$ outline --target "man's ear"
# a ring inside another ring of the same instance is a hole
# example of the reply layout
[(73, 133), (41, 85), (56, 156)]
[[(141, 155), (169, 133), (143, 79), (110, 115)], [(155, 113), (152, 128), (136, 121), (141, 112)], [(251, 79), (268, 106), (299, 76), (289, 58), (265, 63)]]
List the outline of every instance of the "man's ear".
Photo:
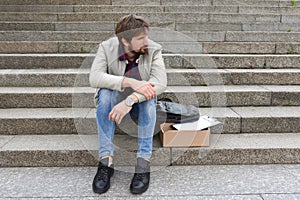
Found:
[(126, 39), (122, 38), (121, 39), (121, 40), (124, 46), (127, 47), (129, 46), (129, 43)]

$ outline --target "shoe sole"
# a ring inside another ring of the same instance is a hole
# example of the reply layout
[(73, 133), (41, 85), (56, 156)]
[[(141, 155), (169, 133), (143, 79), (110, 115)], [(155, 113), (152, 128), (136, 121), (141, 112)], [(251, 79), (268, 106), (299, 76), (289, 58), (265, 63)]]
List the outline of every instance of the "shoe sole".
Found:
[(96, 193), (101, 194), (105, 193), (109, 190), (110, 186), (110, 185), (109, 183), (108, 187), (102, 190), (98, 190), (93, 187), (93, 191)]
[(142, 189), (143, 190), (138, 190), (130, 187), (130, 190), (132, 194), (141, 194), (145, 192), (146, 192), (149, 187), (149, 184), (148, 186)]

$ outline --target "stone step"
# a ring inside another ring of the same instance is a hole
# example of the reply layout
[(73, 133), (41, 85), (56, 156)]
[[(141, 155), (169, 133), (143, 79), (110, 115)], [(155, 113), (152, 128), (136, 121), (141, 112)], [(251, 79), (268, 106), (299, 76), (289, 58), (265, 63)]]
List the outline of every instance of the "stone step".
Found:
[[(125, 0), (42, 0), (44, 1), (38, 0), (24, 0), (21, 2), (18, 0), (1, 0), (0, 5), (125, 5), (182, 5), (231, 5), (254, 6), (252, 5), (261, 6), (291, 6), (291, 0), (266, 0), (262, 1), (252, 0), (227, 0), (223, 1), (203, 0), (188, 0), (190, 1), (182, 0)], [(295, 5), (299, 7), (299, 4)]]
[(112, 4), (112, 0), (21, 0), (23, 1), (15, 0), (2, 0), (0, 3), (0, 5), (110, 5)]
[(178, 22), (175, 23), (176, 27), (175, 31), (261, 31), (282, 32), (289, 32), (287, 31), (295, 32), (299, 32), (300, 30), (300, 26), (298, 23), (294, 23), (280, 22), (281, 23), (275, 22), (271, 23), (265, 22), (246, 22), (242, 21), (240, 22), (225, 22), (221, 23), (215, 22), (209, 22), (201, 23), (195, 22), (188, 22), (184, 23)]
[[(268, 22), (277, 23), (282, 22), (295, 23), (299, 23), (299, 15), (265, 14), (240, 14), (236, 13), (234, 14), (196, 13), (181, 12), (173, 13), (140, 12), (136, 13), (136, 14), (141, 15), (148, 19), (150, 23), (159, 21), (176, 22), (224, 22), (228, 23), (253, 22)], [(83, 13), (43, 13), (21, 12), (0, 12), (0, 21), (37, 21), (54, 22), (95, 21), (113, 21), (117, 22), (120, 18), (127, 14), (130, 14), (130, 12), (123, 13), (109, 12), (104, 13), (99, 12), (91, 13), (87, 12)]]
[[(158, 167), (164, 167), (170, 165), (195, 165), (199, 164), (204, 165), (235, 164), (267, 164), (300, 163), (299, 155), (300, 149), (299, 143), (300, 133), (270, 133), (268, 134), (243, 134), (239, 135), (231, 134), (211, 134), (210, 143), (210, 147), (204, 148), (199, 147), (195, 148), (162, 148), (157, 134), (154, 138), (152, 158), (152, 165)], [(97, 140), (97, 134), (92, 135), (40, 135), (6, 136), (0, 136), (2, 140), (0, 148), (1, 161), (0, 167), (55, 167), (78, 166), (97, 166), (97, 151), (98, 147)], [(137, 146), (136, 138), (128, 135), (116, 135), (114, 140), (115, 148), (115, 153), (114, 157), (115, 163), (115, 167), (122, 166), (133, 166), (135, 162)]]
[[(215, 68), (224, 69), (295, 69), (300, 68), (300, 55), (259, 55), (253, 54), (249, 55), (233, 54), (163, 54), (165, 65), (169, 68), (177, 69), (178, 68), (192, 68), (197, 69), (210, 68), (217, 69)], [(95, 54), (0, 54), (0, 69), (32, 69), (43, 68), (43, 69), (90, 68), (94, 58)]]
[[(190, 86), (234, 85), (300, 85), (300, 69), (171, 69), (167, 69), (168, 85), (170, 86), (179, 85), (183, 86), (185, 85)], [(0, 71), (0, 85), (3, 87), (89, 87), (89, 75), (90, 69), (30, 69), (26, 70), (24, 69), (18, 70), (20, 69), (13, 70), (5, 69)]]
[[(159, 42), (163, 48), (163, 53), (188, 54), (195, 54), (204, 53), (215, 54), (300, 54), (300, 43), (294, 42), (291, 43), (283, 42), (218, 42)], [(95, 53), (98, 48), (99, 41), (24, 41), (0, 41), (0, 53), (91, 53)]]
[(268, 6), (277, 7), (275, 6), (282, 7), (289, 6), (294, 7), (299, 7), (299, 4), (297, 4), (294, 6), (292, 6), (291, 1), (289, 0), (277, 0), (279, 1), (273, 0), (275, 1), (271, 0), (260, 1), (252, 0), (249, 1), (245, 0), (226, 0), (224, 1), (213, 1), (213, 5), (236, 5), (253, 6)]
[[(99, 41), (103, 41), (114, 36), (115, 35), (113, 31), (0, 31), (0, 41), (90, 41)], [(159, 29), (153, 29), (149, 34), (150, 38), (157, 42), (180, 42), (215, 41), (225, 41), (225, 32), (206, 32), (202, 31), (186, 32), (176, 32), (169, 30), (163, 29), (157, 28)]]
[[(300, 32), (276, 32), (236, 31), (229, 31), (225, 32), (221, 31), (216, 32), (212, 31), (182, 31), (178, 32), (170, 30), (158, 28), (154, 28), (149, 34), (149, 38), (157, 42), (225, 42), (276, 42), (280, 43), (284, 42), (291, 43), (300, 42)], [(114, 36), (114, 31), (0, 31), (0, 41), (7, 41), (5, 42), (14, 41), (21, 41), (25, 42), (44, 41), (64, 41), (62, 42), (70, 41), (82, 41), (80, 42), (86, 41), (90, 42), (95, 41), (103, 41), (109, 38)]]
[(212, 54), (214, 53), (229, 54), (299, 54), (300, 52), (300, 44), (296, 42), (290, 42), (292, 43), (284, 42), (204, 42), (206, 43), (202, 43), (202, 48), (204, 52)]
[[(197, 22), (189, 22), (181, 23), (183, 22), (166, 21), (161, 22), (155, 22), (151, 23), (151, 27), (167, 28), (168, 29), (178, 31), (272, 31), (279, 32), (277, 31), (286, 32), (290, 31), (293, 32), (300, 32), (300, 23), (279, 23), (255, 22), (251, 23), (243, 22), (228, 23), (224, 22), (223, 23), (213, 22), (203, 22), (205, 23)], [(1, 30), (4, 31), (69, 31), (114, 31), (116, 22), (112, 21), (92, 22), (37, 22), (39, 21), (32, 22), (28, 22), (10, 21), (8, 22), (0, 22)]]
[(234, 41), (235, 42), (283, 42), (287, 41), (294, 42), (300, 41), (300, 34), (297, 32), (238, 32), (228, 31), (226, 34), (226, 41), (230, 42)]
[[(46, 135), (50, 134), (54, 135), (67, 134), (89, 134), (96, 133), (97, 131), (95, 116), (95, 109), (91, 108), (14, 108), (12, 109), (0, 109), (0, 135)], [(213, 127), (213, 131), (217, 133), (283, 133), (287, 132), (296, 133), (300, 133), (300, 126), (299, 122), (300, 118), (300, 106), (260, 106), (256, 107), (252, 106), (246, 107), (232, 107), (228, 108), (224, 107), (220, 107), (200, 108), (201, 114), (207, 114), (220, 120), (224, 124), (221, 126)], [(123, 133), (119, 130), (129, 131), (129, 133), (136, 134), (134, 128), (131, 123), (126, 123), (116, 130), (118, 134)]]
[(229, 13), (252, 14), (270, 13), (279, 14), (298, 14), (300, 11), (300, 7), (287, 6), (283, 7), (273, 6), (272, 7), (268, 6), (241, 6), (243, 5), (235, 6), (230, 6), (218, 5), (220, 6), (196, 5), (191, 6), (189, 5), (179, 5), (181, 6), (173, 5), (135, 5), (134, 7), (130, 5), (26, 5), (0, 5), (0, 12), (56, 12), (54, 13), (63, 12), (128, 12), (129, 9), (132, 12), (163, 12), (167, 13), (180, 12), (191, 12), (214, 13)]
[[(274, 86), (262, 85), (251, 86), (245, 85), (220, 85), (222, 86), (168, 86), (168, 89), (161, 95), (157, 98), (165, 97), (177, 102), (181, 102), (185, 104), (190, 104), (201, 107), (218, 106), (300, 106), (300, 85), (286, 86), (272, 85)], [(0, 87), (0, 98), (1, 96), (0, 108), (68, 108), (72, 107), (91, 108), (95, 107), (93, 99), (95, 93), (95, 89), (88, 87)], [(169, 85), (179, 84), (183, 81), (183, 85), (189, 84), (190, 80), (179, 76), (177, 81), (173, 80), (174, 83)]]
[[(134, 172), (134, 168), (133, 164), (136, 160), (129, 166), (117, 166), (113, 177), (111, 180), (111, 186), (108, 192), (100, 196), (93, 192), (91, 185), (97, 169), (96, 163), (90, 167), (85, 166), (77, 167), (21, 167), (1, 168), (0, 175), (2, 179), (0, 186), (2, 189), (0, 195), (6, 199), (24, 199), (29, 198), (38, 200), (47, 199), (57, 199), (72, 200), (87, 199), (91, 200), (104, 199), (145, 199), (177, 199), (246, 199), (250, 200), (299, 199), (300, 195), (299, 184), (299, 165), (291, 163), (297, 163), (298, 155), (296, 151), (294, 155), (283, 155), (280, 157), (275, 156), (269, 159), (270, 163), (266, 165), (249, 165), (199, 165), (187, 166), (183, 164), (182, 166), (155, 166), (151, 167), (151, 180), (149, 189), (145, 192), (142, 198), (133, 196), (129, 190), (129, 185)], [(280, 161), (287, 157), (293, 157), (294, 160), (288, 164), (272, 164), (271, 160)], [(249, 161), (261, 156), (261, 153), (253, 152), (255, 156), (247, 157)], [(221, 157), (215, 160), (229, 159), (235, 158), (234, 154)], [(23, 187), (19, 188), (20, 182), (26, 182)], [(51, 186), (51, 190), (44, 189)], [(258, 183), (253, 186), (253, 182)], [(182, 184), (183, 181), (188, 184)], [(39, 184), (35, 184), (38, 180)]]
[[(113, 31), (115, 30), (116, 22), (110, 21), (88, 22), (16, 22), (11, 21), (9, 22), (0, 22), (1, 28), (2, 31), (7, 30), (5, 31), (11, 30), (18, 31), (27, 31), (25, 30), (32, 31)], [(175, 22), (153, 22), (155, 23), (151, 23), (151, 27), (166, 28), (171, 30), (175, 30)], [(238, 27), (242, 27), (239, 25), (233, 25), (232, 24), (233, 30), (241, 30), (241, 28), (235, 28)], [(222, 26), (219, 22), (218, 24), (214, 24), (215, 27), (220, 25), (221, 26)], [(232, 25), (230, 25), (226, 26), (226, 28), (227, 28)], [(228, 30), (224, 28), (223, 28), (223, 30)]]
[[(99, 6), (91, 5), (59, 5), (61, 6), (53, 5), (32, 5), (28, 6), (20, 5), (10, 5), (8, 6), (0, 6), (0, 12), (56, 12), (54, 13), (61, 12), (128, 12), (129, 9), (132, 12), (161, 12), (161, 13), (165, 12), (169, 13), (178, 12), (197, 12), (214, 13), (218, 12), (225, 13), (238, 13), (238, 6), (178, 6), (144, 5), (135, 5), (134, 7), (130, 5), (97, 5)], [(297, 12), (293, 11), (297, 9), (293, 8), (288, 8), (287, 6), (288, 11), (293, 12), (291, 13), (297, 14)], [(275, 10), (269, 9), (275, 12)]]
[[(244, 0), (240, 1), (232, 0), (219, 1), (207, 0), (189, 0), (188, 2), (183, 0), (171, 0), (173, 1), (167, 0), (143, 0), (136, 2), (129, 0), (104, 0), (106, 1), (100, 0), (42, 0), (44, 1), (38, 0), (25, 0), (20, 2), (19, 0), (1, 0), (0, 5), (125, 5), (123, 4), (130, 5), (188, 5), (227, 5), (234, 5), (251, 6), (255, 5), (256, 6), (291, 6), (291, 0), (266, 0), (262, 1), (252, 0)], [(299, 4), (295, 5), (299, 7)]]

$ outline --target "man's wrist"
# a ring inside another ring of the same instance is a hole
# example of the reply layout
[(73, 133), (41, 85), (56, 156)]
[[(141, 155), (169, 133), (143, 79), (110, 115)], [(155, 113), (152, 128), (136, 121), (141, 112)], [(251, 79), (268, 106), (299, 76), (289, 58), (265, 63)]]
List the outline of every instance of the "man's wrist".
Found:
[(135, 103), (138, 103), (139, 101), (138, 97), (134, 94), (129, 95), (133, 98)]
[(124, 101), (127, 106), (132, 107), (133, 106), (135, 102), (134, 103), (134, 98), (132, 96), (128, 96)]
[(122, 82), (122, 88), (132, 87), (132, 83), (133, 85), (132, 81), (133, 79), (126, 77), (125, 76)]

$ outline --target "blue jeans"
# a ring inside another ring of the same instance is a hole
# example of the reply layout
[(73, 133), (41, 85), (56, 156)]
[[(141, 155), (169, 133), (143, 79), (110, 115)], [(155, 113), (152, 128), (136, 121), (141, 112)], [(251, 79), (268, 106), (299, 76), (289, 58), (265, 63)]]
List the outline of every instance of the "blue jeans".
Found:
[[(114, 156), (114, 146), (113, 142), (115, 129), (115, 122), (108, 119), (108, 116), (114, 106), (120, 102), (126, 97), (120, 92), (107, 89), (100, 89), (98, 93), (98, 103), (96, 111), (96, 117), (98, 129), (99, 155), (99, 157), (108, 156)], [(156, 98), (150, 100), (139, 103), (134, 104), (132, 109), (129, 114), (124, 117), (122, 121), (129, 115), (134, 118), (138, 118), (138, 146), (137, 157), (147, 158), (149, 159), (151, 157), (152, 151), (153, 136), (155, 127), (156, 119)]]

